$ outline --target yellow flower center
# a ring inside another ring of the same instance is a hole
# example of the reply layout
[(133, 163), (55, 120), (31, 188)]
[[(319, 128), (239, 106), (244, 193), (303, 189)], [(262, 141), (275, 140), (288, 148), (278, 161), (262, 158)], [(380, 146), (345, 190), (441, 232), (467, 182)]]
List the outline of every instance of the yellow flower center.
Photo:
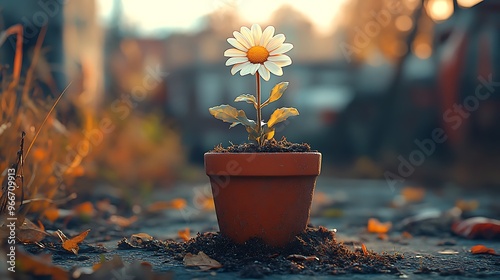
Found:
[(247, 57), (250, 62), (256, 64), (265, 62), (269, 56), (269, 52), (268, 51), (265, 47), (261, 46), (254, 46), (250, 48), (247, 53)]

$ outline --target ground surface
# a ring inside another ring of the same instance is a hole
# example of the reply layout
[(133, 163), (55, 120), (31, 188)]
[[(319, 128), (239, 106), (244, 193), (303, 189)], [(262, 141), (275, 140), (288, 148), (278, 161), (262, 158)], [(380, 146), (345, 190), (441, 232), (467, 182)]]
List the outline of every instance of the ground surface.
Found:
[[(492, 240), (469, 240), (452, 235), (446, 220), (438, 218), (404, 227), (399, 223), (405, 218), (418, 214), (426, 213), (430, 215), (451, 209), (457, 199), (478, 199), (480, 207), (468, 215), (496, 218), (500, 217), (497, 201), (498, 196), (489, 191), (469, 191), (459, 190), (451, 186), (435, 191), (426, 191), (424, 201), (398, 207), (390, 206), (399, 203), (399, 189), (393, 190), (383, 181), (357, 181), (322, 178), (318, 181), (315, 200), (312, 211), (311, 226), (323, 226), (329, 229), (337, 229), (336, 239), (343, 242), (354, 251), (363, 243), (369, 250), (380, 253), (401, 254), (405, 257), (395, 262), (395, 266), (400, 272), (396, 274), (355, 274), (351, 273), (336, 275), (336, 279), (385, 279), (392, 278), (427, 279), (467, 279), (473, 277), (500, 279), (500, 257), (493, 255), (473, 255), (469, 251), (473, 245), (482, 244), (500, 252), (500, 242)], [(103, 254), (107, 259), (119, 254), (125, 263), (139, 260), (149, 262), (155, 271), (172, 272), (175, 279), (232, 279), (243, 275), (239, 272), (225, 272), (224, 268), (207, 272), (194, 268), (186, 268), (180, 259), (173, 258), (159, 251), (139, 249), (118, 250), (118, 242), (123, 237), (128, 237), (132, 234), (144, 232), (160, 240), (177, 237), (179, 230), (189, 227), (193, 236), (198, 232), (217, 232), (216, 213), (199, 210), (192, 201), (196, 193), (202, 192), (209, 185), (179, 185), (176, 189), (154, 194), (158, 200), (183, 197), (190, 203), (184, 210), (166, 211), (162, 214), (138, 221), (136, 225), (119, 232), (101, 228), (101, 233), (87, 237), (89, 244), (102, 243), (107, 250)], [(54, 254), (54, 263), (68, 269), (75, 266), (91, 266), (99, 261), (102, 253), (86, 253), (83, 246), (78, 256), (69, 254), (61, 255)], [(372, 217), (394, 222), (394, 229), (388, 234), (389, 240), (380, 240), (377, 235), (366, 231), (367, 220)], [(309, 279), (312, 275), (316, 279), (329, 279), (329, 275), (272, 274), (270, 275), (256, 275), (271, 279)], [(413, 236), (408, 238), (401, 235), (406, 230), (413, 232)], [(110, 236), (110, 240), (103, 238), (106, 234)], [(93, 233), (100, 232), (96, 228)]]

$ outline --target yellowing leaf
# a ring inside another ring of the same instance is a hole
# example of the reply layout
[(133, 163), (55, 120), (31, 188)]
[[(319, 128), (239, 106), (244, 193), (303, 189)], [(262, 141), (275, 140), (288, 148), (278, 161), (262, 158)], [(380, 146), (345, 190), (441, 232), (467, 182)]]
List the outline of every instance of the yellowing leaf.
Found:
[(209, 108), (209, 112), (216, 118), (226, 122), (232, 123), (230, 127), (233, 127), (238, 124), (241, 124), (248, 127), (252, 127), (256, 125), (255, 121), (247, 119), (245, 112), (243, 110), (239, 110), (229, 105), (222, 105)]
[(82, 242), (86, 237), (90, 231), (90, 229), (87, 230), (70, 239), (66, 240), (63, 241), (62, 246), (65, 250), (73, 252), (76, 256), (78, 253), (79, 248), (78, 244)]
[(268, 123), (267, 123), (269, 128), (273, 127), (276, 124), (284, 121), (289, 117), (299, 115), (299, 113), (297, 109), (293, 108), (288, 108), (284, 107), (275, 110), (270, 117)]
[(257, 106), (257, 104), (255, 96), (250, 94), (243, 94), (239, 96), (233, 101), (237, 102), (241, 102), (242, 101), (251, 104), (256, 108)]
[(213, 259), (212, 259), (203, 252), (201, 251), (196, 255), (192, 255), (194, 254), (188, 253), (186, 254), (183, 260), (184, 261), (184, 265), (187, 267), (197, 266), (198, 267), (203, 271), (209, 270), (213, 268), (216, 269), (222, 267), (222, 265), (217, 261)]
[(277, 100), (282, 96), (284, 92), (287, 88), (289, 83), (287, 82), (282, 82), (274, 86), (270, 93), (270, 97), (262, 104), (262, 108), (263, 107)]

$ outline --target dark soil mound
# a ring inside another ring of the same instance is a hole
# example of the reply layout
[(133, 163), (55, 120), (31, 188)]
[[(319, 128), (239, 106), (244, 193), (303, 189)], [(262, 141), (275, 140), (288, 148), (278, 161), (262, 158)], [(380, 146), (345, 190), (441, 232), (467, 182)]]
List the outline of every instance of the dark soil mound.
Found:
[(180, 261), (180, 255), (187, 253), (196, 254), (201, 251), (221, 263), (223, 267), (218, 272), (230, 271), (239, 272), (241, 277), (259, 278), (271, 274), (294, 274), (317, 275), (355, 273), (399, 273), (399, 270), (392, 264), (402, 256), (379, 254), (361, 250), (353, 252), (346, 246), (335, 241), (335, 233), (324, 228), (309, 228), (292, 242), (284, 248), (275, 248), (267, 246), (259, 239), (253, 239), (241, 245), (235, 244), (225, 237), (217, 233), (203, 233), (185, 243), (179, 243), (167, 240), (165, 254), (174, 253)]
[(310, 144), (304, 143), (299, 144), (288, 142), (284, 136), (280, 141), (273, 139), (265, 142), (263, 146), (259, 146), (258, 144), (254, 143), (247, 143), (236, 145), (232, 145), (226, 148), (222, 147), (222, 145), (217, 146), (209, 152), (224, 153), (261, 153), (292, 152), (314, 152), (309, 145)]

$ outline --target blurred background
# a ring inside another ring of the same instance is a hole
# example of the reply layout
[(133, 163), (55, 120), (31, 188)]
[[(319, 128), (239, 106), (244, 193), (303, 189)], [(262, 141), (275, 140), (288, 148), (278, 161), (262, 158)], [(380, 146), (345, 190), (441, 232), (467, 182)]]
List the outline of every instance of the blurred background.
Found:
[[(500, 1), (490, 0), (338, 0), (334, 1), (306, 0), (287, 1), (281, 0), (196, 0), (188, 1), (114, 0), (66, 1), (58, 0), (1, 0), (0, 5), (0, 43), (0, 58), (2, 81), (2, 117), (0, 121), (1, 171), (14, 161), (21, 130), (26, 130), (28, 143), (33, 139), (49, 109), (67, 85), (71, 84), (40, 134), (25, 163), (37, 169), (40, 186), (78, 181), (80, 185), (93, 189), (103, 183), (131, 189), (149, 190), (179, 182), (207, 181), (203, 171), (203, 153), (220, 144), (245, 143), (247, 135), (242, 127), (230, 128), (208, 114), (208, 108), (221, 104), (231, 104), (237, 95), (255, 92), (254, 77), (231, 76), (223, 51), (231, 47), (226, 41), (239, 27), (258, 23), (262, 26), (272, 25), (295, 47), (288, 53), (294, 64), (285, 68), (283, 77), (272, 76), (269, 82), (262, 83), (264, 95), (279, 81), (290, 81), (288, 91), (275, 107), (287, 106), (296, 107), (301, 115), (291, 119), (278, 129), (275, 138), (287, 137), (291, 142), (306, 142), (323, 154), (323, 177), (385, 179), (390, 187), (413, 182), (431, 187), (440, 187), (450, 182), (467, 187), (499, 188), (500, 184), (500, 94)], [(20, 79), (16, 80), (15, 56), (23, 55)], [(4, 32), (17, 24), (22, 24), (23, 34)], [(236, 104), (254, 119), (252, 108), (246, 104)], [(21, 36), (22, 46), (15, 46)], [(47, 197), (55, 195), (46, 190)]]

